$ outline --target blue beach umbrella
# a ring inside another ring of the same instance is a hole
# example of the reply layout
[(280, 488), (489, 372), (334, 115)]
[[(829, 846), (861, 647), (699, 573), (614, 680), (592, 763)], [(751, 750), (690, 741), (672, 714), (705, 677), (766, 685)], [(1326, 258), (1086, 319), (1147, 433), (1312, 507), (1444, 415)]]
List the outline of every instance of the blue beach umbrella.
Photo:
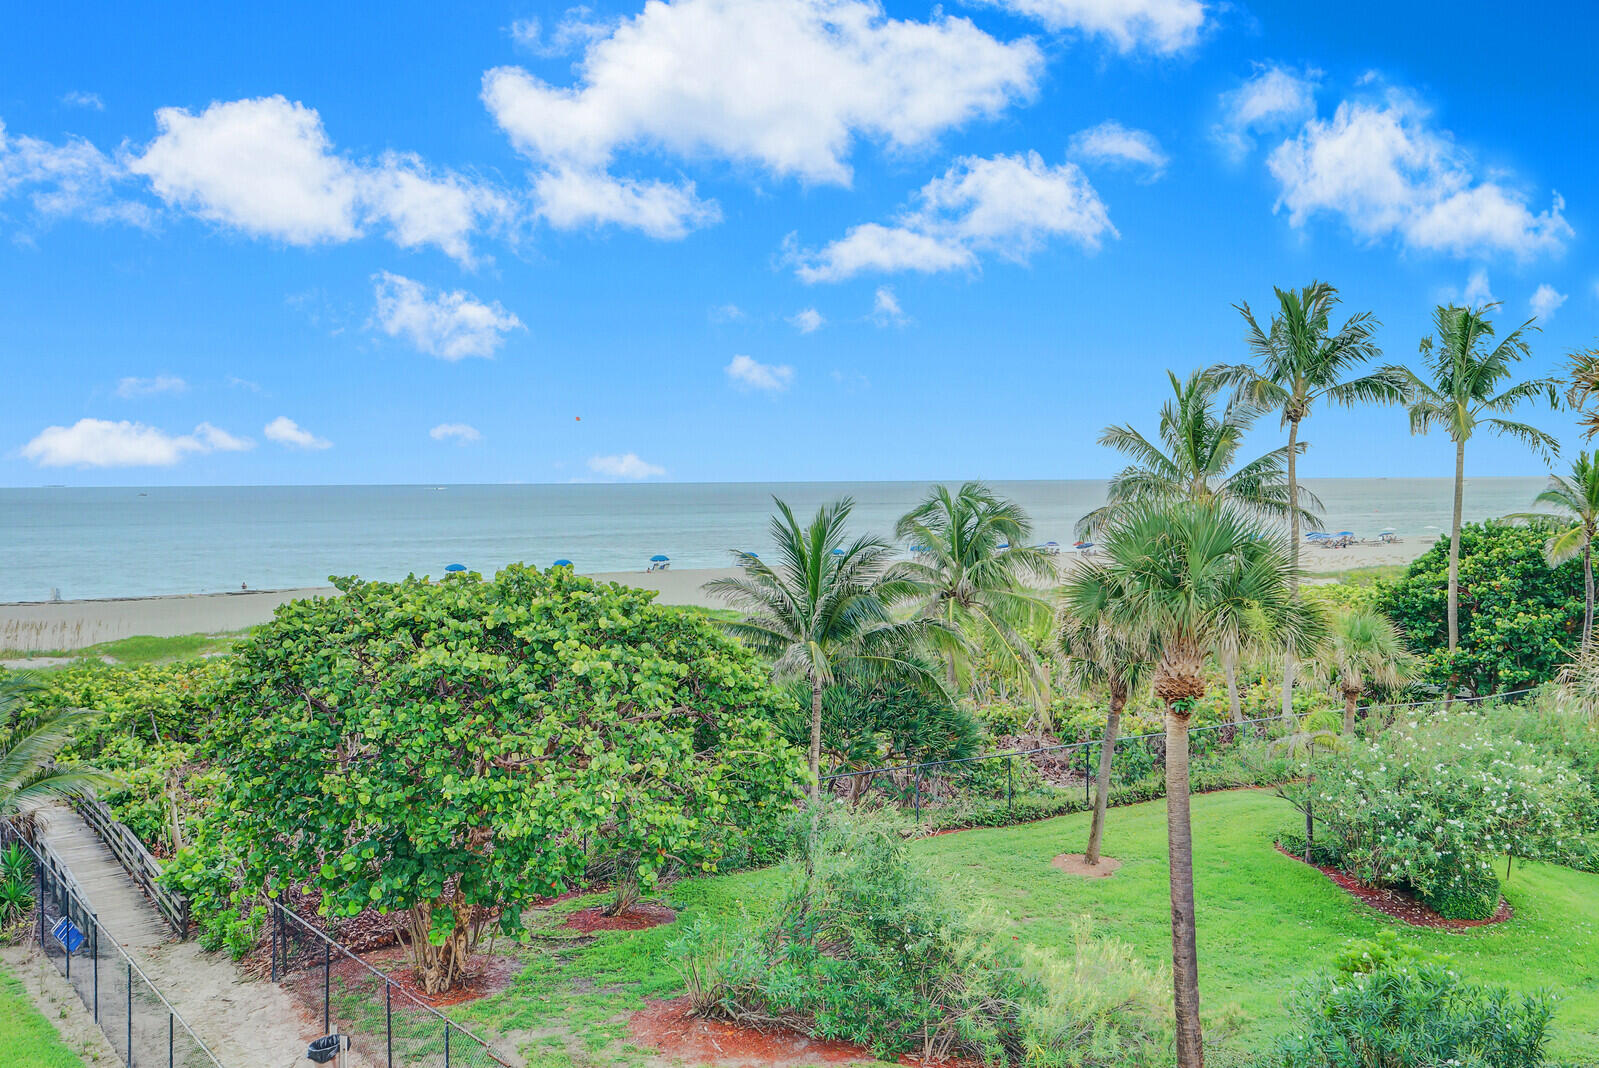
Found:
[(572, 561), (565, 559), (557, 559), (552, 565), (552, 567), (573, 567)]
[(837, 556), (844, 556), (844, 550), (840, 548), (836, 548), (832, 550), (832, 555)]
[(1048, 541), (1045, 543), (1045, 547), (1059, 547), (1059, 543), (1055, 541)]
[(919, 553), (928, 551), (928, 547), (924, 545), (913, 545), (909, 547), (911, 552)]
[(998, 550), (1007, 550), (1010, 546), (1008, 542), (1003, 542), (998, 545)]
[(662, 554), (657, 554), (650, 557), (650, 562), (665, 562), (669, 561), (669, 557)]
[(446, 573), (454, 573), (465, 572), (467, 569), (464, 564), (456, 563), (448, 564), (445, 569)]
[(1342, 537), (1349, 537), (1353, 536), (1353, 531), (1342, 531), (1338, 532), (1337, 536)]

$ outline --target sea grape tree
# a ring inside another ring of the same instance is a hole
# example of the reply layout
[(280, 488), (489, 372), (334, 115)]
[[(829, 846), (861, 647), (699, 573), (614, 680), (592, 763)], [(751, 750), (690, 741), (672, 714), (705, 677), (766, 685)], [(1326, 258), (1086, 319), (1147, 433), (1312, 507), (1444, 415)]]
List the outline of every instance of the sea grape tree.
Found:
[(470, 574), (437, 583), (413, 578), (394, 583), (336, 580), (342, 596), (289, 603), (237, 650), (237, 666), (222, 687), (215, 743), (228, 772), (217, 814), (250, 894), (302, 887), (318, 892), (326, 915), (407, 911), (415, 964), (428, 992), (447, 988), (460, 974), (482, 925), (494, 917), (509, 932), (528, 900), (577, 886), (595, 856), (609, 857), (617, 876), (650, 885), (668, 868), (712, 867), (730, 845), (773, 826), (799, 792), (804, 765), (770, 725), (785, 700), (750, 654), (699, 617), (653, 603), (653, 593), (582, 579), (563, 567), (544, 572), (513, 565), (489, 581)]

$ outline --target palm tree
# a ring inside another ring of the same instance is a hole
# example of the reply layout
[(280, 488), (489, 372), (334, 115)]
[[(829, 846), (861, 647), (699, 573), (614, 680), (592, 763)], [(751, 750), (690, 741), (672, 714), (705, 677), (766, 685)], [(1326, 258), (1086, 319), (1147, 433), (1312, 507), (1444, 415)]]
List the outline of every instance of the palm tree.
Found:
[(11, 821), (48, 802), (87, 793), (115, 784), (111, 777), (95, 768), (76, 764), (56, 765), (53, 758), (72, 740), (74, 728), (100, 713), (86, 709), (38, 710), (29, 708), (30, 699), (41, 689), (37, 682), (23, 672), (0, 679), (0, 821)]
[[(1355, 368), (1382, 355), (1374, 337), (1379, 324), (1369, 312), (1354, 314), (1335, 330), (1330, 322), (1334, 310), (1341, 302), (1336, 289), (1328, 283), (1313, 281), (1301, 290), (1274, 288), (1278, 308), (1267, 329), (1261, 327), (1247, 301), (1236, 306), (1246, 323), (1246, 342), (1254, 360), (1253, 364), (1219, 365), (1209, 372), (1219, 380), (1234, 385), (1241, 396), (1258, 409), (1280, 411), (1282, 425), (1288, 429), (1287, 474), (1291, 587), (1297, 592), (1301, 528), (1296, 460), (1302, 448), (1299, 438), (1300, 424), (1311, 415), (1316, 402), (1323, 400), (1349, 406), (1359, 403), (1398, 403), (1405, 397), (1398, 373), (1390, 367), (1356, 378), (1348, 377)], [(1291, 718), (1295, 663), (1291, 656), (1285, 658), (1282, 709), (1283, 718)]]
[[(1285, 518), (1293, 507), (1285, 467), (1291, 470), (1290, 448), (1278, 449), (1234, 468), (1243, 436), (1260, 412), (1237, 398), (1220, 405), (1220, 382), (1203, 372), (1194, 372), (1184, 381), (1167, 371), (1173, 394), (1162, 406), (1156, 444), (1129, 425), (1105, 427), (1098, 442), (1128, 456), (1133, 462), (1110, 480), (1106, 505), (1086, 515), (1077, 525), (1081, 534), (1092, 535), (1114, 517), (1118, 510), (1136, 504), (1221, 500), (1263, 518)], [(1305, 502), (1318, 509), (1322, 503), (1307, 491)], [(1313, 523), (1317, 519), (1301, 510), (1299, 517)]]
[(1527, 424), (1495, 417), (1495, 413), (1510, 412), (1523, 402), (1545, 396), (1553, 408), (1558, 404), (1557, 382), (1548, 378), (1532, 379), (1500, 389), (1501, 384), (1514, 374), (1513, 364), (1530, 355), (1526, 334), (1536, 329), (1531, 320), (1511, 332), (1490, 349), (1495, 333), (1485, 314), (1499, 305), (1490, 304), (1475, 308), (1441, 304), (1434, 311), (1435, 334), (1423, 339), (1420, 348), (1432, 380), (1425, 381), (1409, 370), (1402, 370), (1412, 434), (1442, 428), (1455, 443), (1455, 477), (1447, 592), (1448, 649), (1452, 654), (1458, 645), (1458, 590), (1460, 530), (1462, 521), (1465, 445), (1479, 426), (1520, 441), (1548, 458), (1559, 449), (1554, 437)]
[(1099, 865), (1113, 759), (1123, 711), (1131, 693), (1145, 676), (1154, 657), (1147, 634), (1130, 631), (1114, 624), (1107, 615), (1107, 607), (1122, 594), (1114, 577), (1100, 561), (1093, 561), (1081, 566), (1063, 588), (1056, 636), (1057, 646), (1072, 679), (1085, 689), (1103, 687), (1107, 694), (1107, 712), (1100, 750), (1093, 815), (1084, 861), (1089, 868)]
[(1318, 676), (1339, 689), (1344, 701), (1342, 732), (1346, 735), (1353, 734), (1358, 701), (1373, 688), (1392, 690), (1402, 686), (1410, 676), (1412, 659), (1396, 627), (1385, 615), (1373, 608), (1352, 607), (1336, 614), (1331, 619), (1326, 642), (1315, 665)]
[(1583, 427), (1585, 440), (1592, 440), (1599, 431), (1599, 411), (1589, 410), (1588, 403), (1599, 396), (1599, 347), (1582, 351), (1575, 351), (1568, 354), (1567, 380), (1565, 398), (1568, 405), (1577, 411), (1579, 424)]
[(920, 618), (941, 620), (948, 629), (940, 633), (951, 689), (971, 678), (973, 650), (986, 650), (997, 659), (1005, 674), (1018, 678), (1037, 715), (1048, 707), (1049, 675), (1024, 631), (1049, 616), (1049, 603), (1040, 585), (1054, 586), (1058, 574), (1052, 561), (1041, 549), (1025, 546), (1033, 527), (1022, 509), (979, 482), (968, 482), (952, 493), (948, 486), (935, 486), (920, 504), (897, 521), (895, 535), (913, 545), (913, 559), (894, 568), (890, 577), (914, 590), (905, 597)]
[(772, 660), (775, 679), (805, 678), (811, 693), (811, 732), (808, 761), (812, 807), (820, 798), (820, 758), (823, 692), (839, 676), (923, 678), (938, 687), (915, 657), (906, 654), (944, 627), (940, 621), (894, 619), (891, 604), (916, 591), (908, 584), (890, 579), (891, 547), (871, 536), (847, 540), (845, 529), (854, 501), (847, 497), (820, 508), (808, 526), (802, 527), (787, 504), (774, 497), (778, 511), (770, 523), (778, 564), (774, 568), (751, 552), (734, 552), (744, 576), (707, 582), (705, 590), (746, 614), (742, 620), (723, 624), (726, 630)]
[(1209, 501), (1132, 508), (1118, 517), (1104, 541), (1103, 573), (1116, 594), (1105, 602), (1103, 616), (1109, 624), (1133, 634), (1149, 634), (1156, 654), (1151, 673), (1154, 692), (1166, 707), (1166, 780), (1177, 1051), (1179, 1068), (1200, 1068), (1203, 1062), (1198, 1003), (1198, 976), (1189, 800), (1188, 731), (1193, 702), (1206, 693), (1205, 659), (1225, 647), (1238, 647), (1268, 631), (1273, 640), (1302, 654), (1314, 650), (1321, 619), (1294, 596), (1293, 569), (1281, 538), (1265, 535), (1258, 522), (1231, 506)]
[(1534, 503), (1553, 506), (1554, 510), (1515, 514), (1506, 518), (1529, 522), (1562, 524), (1545, 544), (1545, 558), (1552, 567), (1571, 559), (1580, 552), (1583, 562), (1585, 605), (1581, 647), (1591, 644), (1594, 624), (1595, 590), (1592, 559), (1592, 542), (1599, 529), (1599, 464), (1585, 450), (1573, 461), (1570, 475), (1551, 474), (1549, 486), (1536, 497)]

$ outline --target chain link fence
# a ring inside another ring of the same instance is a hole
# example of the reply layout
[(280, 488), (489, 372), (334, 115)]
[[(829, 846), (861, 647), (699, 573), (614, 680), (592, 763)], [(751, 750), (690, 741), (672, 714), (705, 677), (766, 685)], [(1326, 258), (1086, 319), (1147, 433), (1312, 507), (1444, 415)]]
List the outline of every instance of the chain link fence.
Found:
[(342, 1064), (351, 1068), (496, 1068), (510, 1063), (479, 1037), (433, 1008), (329, 937), (321, 929), (281, 903), (274, 902), (270, 914), (272, 976), (314, 1016), (321, 1019), (324, 1034), (336, 1033), (350, 1037)]
[[(114, 934), (102, 926), (88, 901), (67, 871), (48, 850), (35, 847), (7, 824), (0, 822), (0, 846), (19, 845), (28, 855), (34, 871), (34, 899), (39, 948), (52, 965), (65, 977), (108, 1040), (123, 1065), (133, 1068), (220, 1068), (219, 1062), (174, 1008), (120, 946)], [(75, 941), (74, 932), (83, 939), (70, 951), (67, 943)], [(57, 926), (64, 920), (72, 927)]]

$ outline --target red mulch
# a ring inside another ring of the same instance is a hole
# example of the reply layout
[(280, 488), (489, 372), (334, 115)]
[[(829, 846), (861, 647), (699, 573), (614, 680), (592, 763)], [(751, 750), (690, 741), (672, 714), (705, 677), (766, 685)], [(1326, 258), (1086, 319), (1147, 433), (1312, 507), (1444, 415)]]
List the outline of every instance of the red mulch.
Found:
[[(1485, 919), (1451, 919), (1443, 917), (1430, 907), (1408, 894), (1396, 890), (1371, 886), (1338, 869), (1312, 864), (1337, 885), (1368, 906), (1412, 926), (1442, 929), (1466, 929), (1505, 922), (1513, 916), (1513, 909), (1503, 898), (1492, 917)], [(1278, 845), (1277, 851), (1301, 863), (1306, 863), (1302, 856), (1287, 852)]]
[[(511, 955), (477, 953), (470, 959), (467, 973), (448, 991), (433, 995), (426, 994), (411, 965), (410, 953), (403, 947), (393, 947), (384, 950), (362, 954), (362, 960), (385, 974), (395, 986), (420, 1001), (436, 1008), (464, 1003), (506, 989), (520, 971), (523, 963)], [(335, 975), (343, 975), (352, 987), (362, 981), (375, 981), (346, 958), (342, 964), (334, 964)]]
[(613, 916), (604, 916), (601, 907), (592, 907), (574, 912), (567, 917), (563, 924), (566, 928), (586, 932), (625, 930), (641, 930), (673, 922), (677, 914), (671, 909), (660, 904), (642, 903)]
[[(877, 1060), (866, 1048), (848, 1042), (812, 1038), (782, 1026), (759, 1027), (693, 1017), (687, 997), (672, 1000), (652, 1002), (629, 1018), (629, 1033), (636, 1043), (691, 1065), (716, 1065), (731, 1068), (754, 1066), (761, 1068), (802, 1068), (809, 1065), (866, 1062)], [(898, 1063), (917, 1068), (925, 1063), (905, 1054)], [(943, 1062), (948, 1068), (972, 1068), (957, 1059)]]

